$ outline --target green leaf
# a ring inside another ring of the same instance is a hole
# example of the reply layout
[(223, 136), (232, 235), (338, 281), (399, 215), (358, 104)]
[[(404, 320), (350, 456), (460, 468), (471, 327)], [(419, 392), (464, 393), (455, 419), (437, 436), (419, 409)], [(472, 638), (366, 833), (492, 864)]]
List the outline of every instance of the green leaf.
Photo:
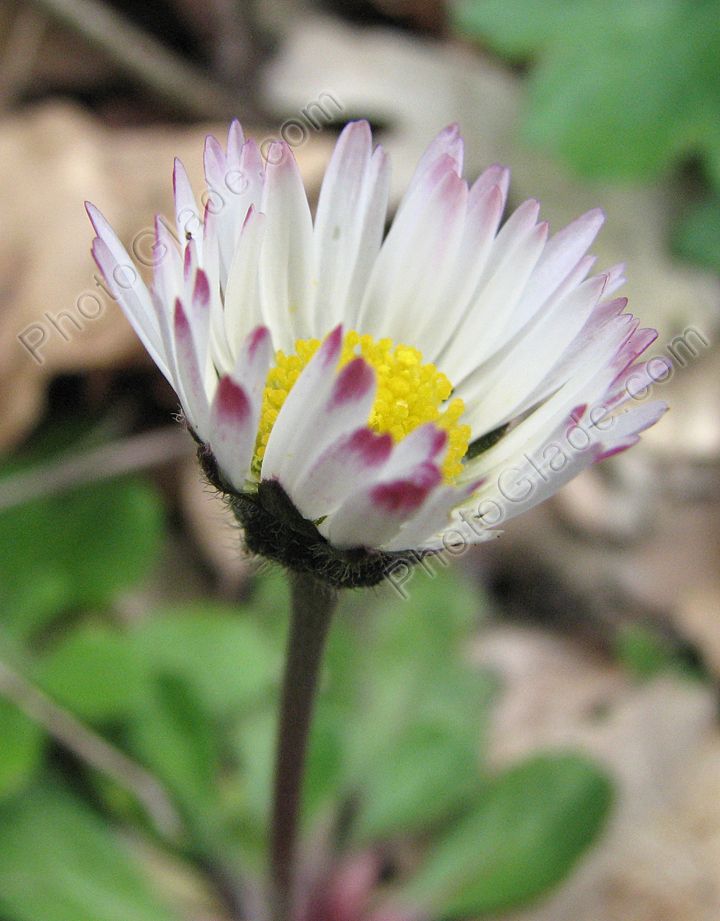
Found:
[(702, 153), (712, 166), (720, 153), (717, 125), (720, 121), (720, 6), (716, 0), (694, 3), (689, 0), (648, 0), (642, 3), (628, 3), (623, 0), (581, 0), (569, 5), (553, 0), (521, 0), (513, 5), (496, 0), (456, 0), (453, 4), (457, 26), (511, 59), (531, 62), (526, 128), (529, 138), (554, 148), (581, 174), (596, 177), (646, 177), (659, 174), (680, 157)]
[[(449, 7), (455, 27), (471, 36), (480, 38), (501, 54), (513, 60), (523, 60), (530, 57), (550, 44), (568, 16), (573, 17), (573, 9), (563, 0), (539, 0), (535, 2), (517, 3), (510, 7), (502, 0), (454, 0)], [(583, 6), (576, 0), (575, 6)]]
[(220, 817), (220, 801), (218, 787), (220, 758), (218, 729), (211, 720), (191, 688), (179, 676), (156, 674), (152, 694), (144, 699), (130, 727), (130, 744), (140, 758), (169, 790), (197, 831), (204, 835), (215, 833)]
[(142, 874), (126, 852), (118, 836), (81, 802), (56, 783), (45, 782), (29, 791), (19, 800), (0, 808), (0, 915), (13, 921), (177, 921), (177, 917), (155, 897)]
[(14, 633), (25, 636), (70, 606), (86, 607), (108, 602), (121, 590), (137, 584), (156, 559), (163, 527), (162, 507), (157, 492), (148, 484), (135, 478), (92, 485), (0, 512), (0, 612)]
[(412, 672), (403, 668), (401, 660), (391, 674), (373, 677), (372, 704), (357, 722), (348, 757), (358, 795), (357, 833), (364, 841), (403, 831), (409, 833), (429, 828), (458, 810), (475, 792), (480, 782), (485, 733), (496, 686), (495, 678), (477, 667), (440, 659), (436, 661), (434, 671), (423, 669)]
[(349, 715), (345, 709), (329, 701), (317, 708), (313, 722), (303, 786), (303, 811), (306, 818), (310, 817), (327, 802), (340, 797), (342, 783), (346, 778), (345, 726)]
[(382, 757), (364, 779), (363, 801), (355, 833), (363, 840), (379, 840), (388, 836), (412, 833), (427, 828), (461, 806), (477, 788), (479, 783), (478, 747), (472, 738), (454, 734), (445, 727), (420, 724), (411, 727), (384, 752)]
[(143, 690), (143, 679), (129, 635), (106, 624), (85, 622), (70, 630), (58, 644), (43, 653), (38, 660), (35, 672), (36, 678), (46, 691), (81, 718), (93, 722), (119, 721), (130, 716), (138, 706)]
[(147, 669), (177, 676), (191, 689), (208, 712), (218, 717), (233, 716), (267, 699), (275, 691), (279, 678), (282, 651), (278, 643), (250, 617), (253, 611), (230, 610), (219, 605), (195, 605), (159, 612), (135, 631), (133, 642)]
[(309, 757), (308, 796), (319, 803), (345, 788), (356, 806), (355, 837), (365, 842), (391, 835), (423, 831), (454, 812), (478, 789), (484, 731), (496, 684), (486, 671), (463, 660), (462, 645), (479, 618), (480, 596), (453, 571), (439, 569), (433, 578), (418, 572), (405, 586), (406, 600), (391, 591), (377, 591), (372, 615), (352, 598), (344, 607), (330, 634), (325, 679)]
[(359, 675), (355, 692), (362, 702), (364, 714), (352, 736), (363, 753), (359, 772), (364, 775), (366, 763), (375, 764), (386, 749), (410, 727), (423, 724), (448, 727), (461, 736), (470, 736), (479, 743), (483, 716), (490, 702), (492, 691), (488, 673), (463, 661), (462, 644), (479, 618), (480, 598), (455, 572), (441, 571), (434, 578), (418, 575), (408, 584), (409, 600), (389, 599), (375, 612), (357, 663)]
[(508, 911), (531, 901), (564, 878), (602, 830), (611, 804), (612, 787), (604, 772), (583, 756), (568, 753), (536, 756), (505, 772), (491, 784), (475, 807), (431, 850), (425, 864), (403, 894), (407, 901), (430, 908), (433, 914), (444, 919), (465, 918)]
[(40, 727), (29, 719), (14, 705), (0, 698), (0, 801), (15, 796), (32, 780), (42, 763), (44, 747), (44, 733)]
[(710, 199), (697, 206), (693, 213), (683, 222), (676, 235), (675, 244), (676, 250), (682, 255), (687, 257), (700, 264), (720, 272), (720, 195), (716, 195)]
[(240, 811), (247, 821), (254, 825), (258, 833), (267, 837), (269, 825), (273, 776), (277, 737), (277, 715), (274, 708), (252, 714), (239, 725), (233, 734), (233, 744), (239, 760), (241, 769)]
[(690, 661), (687, 655), (683, 655), (683, 651), (671, 643), (669, 639), (647, 625), (637, 624), (624, 624), (618, 631), (615, 651), (619, 661), (639, 679), (647, 679), (663, 673), (672, 672), (691, 678), (704, 678), (701, 668)]

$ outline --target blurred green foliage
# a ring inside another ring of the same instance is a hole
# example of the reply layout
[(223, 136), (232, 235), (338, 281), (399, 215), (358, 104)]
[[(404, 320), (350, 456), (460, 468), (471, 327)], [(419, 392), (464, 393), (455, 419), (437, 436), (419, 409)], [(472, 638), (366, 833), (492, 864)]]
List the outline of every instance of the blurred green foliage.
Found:
[(665, 636), (652, 626), (644, 624), (628, 623), (621, 626), (617, 634), (615, 644), (615, 653), (619, 662), (631, 673), (641, 680), (649, 679), (662, 674), (671, 674), (680, 675), (688, 679), (702, 681), (707, 679), (701, 661), (693, 661), (695, 657), (686, 650), (680, 649)]
[(488, 783), (473, 808), (443, 838), (433, 845), (423, 872), (410, 888), (418, 904), (435, 906), (443, 919), (474, 917), (510, 910), (536, 897), (562, 879), (576, 862), (578, 856), (596, 837), (604, 822), (612, 797), (611, 785), (601, 769), (586, 758), (576, 754), (542, 754), (527, 760)]
[(64, 784), (49, 776), (37, 783), (21, 798), (4, 803), (0, 815), (0, 905), (3, 917), (15, 921), (140, 921), (177, 921), (177, 916), (155, 895), (126, 852), (111, 827)]
[(525, 128), (528, 138), (556, 150), (577, 172), (588, 177), (653, 179), (690, 158), (700, 161), (707, 183), (707, 197), (679, 230), (677, 243), (683, 253), (720, 270), (720, 20), (719, 0), (580, 0), (570, 4), (555, 0), (453, 0), (452, 11), (457, 27), (509, 61), (530, 68)]
[[(79, 751), (61, 752), (50, 730), (23, 715), (11, 693), (0, 698), (0, 915), (7, 921), (170, 921), (183, 913), (155, 891), (120, 830), (239, 887), (238, 873), (264, 875), (278, 690), (284, 650), (288, 595), (281, 572), (260, 577), (250, 598), (238, 608), (200, 598), (171, 606), (152, 605), (128, 619), (116, 604), (120, 593), (137, 589), (158, 564), (166, 531), (161, 497), (149, 482), (121, 479), (36, 500), (0, 513), (0, 689), (4, 689), (3, 660), (103, 741), (150, 773), (166, 791), (182, 823), (179, 837), (155, 826), (132, 790), (84, 763)], [(527, 902), (566, 875), (600, 831), (610, 803), (610, 784), (598, 767), (570, 753), (545, 754), (498, 774), (485, 768), (484, 743), (494, 702), (500, 690), (494, 676), (471, 661), (466, 648), (482, 617), (479, 593), (451, 572), (439, 572), (435, 577), (413, 576), (410, 600), (402, 600), (388, 588), (346, 595), (330, 637), (305, 786), (305, 830), (331, 822), (338, 848), (350, 850), (413, 840), (424, 855), (411, 878), (387, 883), (398, 899), (429, 906), (438, 918), (475, 916)]]

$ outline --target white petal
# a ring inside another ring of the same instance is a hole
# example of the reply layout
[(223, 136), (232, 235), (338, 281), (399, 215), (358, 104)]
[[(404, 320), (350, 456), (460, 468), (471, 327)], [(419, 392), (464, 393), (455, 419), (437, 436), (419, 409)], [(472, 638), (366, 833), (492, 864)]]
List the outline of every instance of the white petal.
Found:
[(470, 191), (470, 196), (469, 207), (483, 197), (492, 187), (496, 186), (500, 189), (504, 204), (507, 198), (509, 189), (510, 173), (510, 169), (496, 164), (486, 169), (477, 179), (473, 184)]
[(615, 367), (616, 357), (631, 334), (633, 328), (631, 316), (620, 316), (611, 320), (593, 344), (593, 350), (587, 353), (584, 361), (575, 374), (558, 391), (511, 430), (495, 445), (475, 460), (467, 462), (460, 480), (496, 475), (508, 465), (514, 463), (513, 458), (522, 458), (543, 443), (547, 433), (563, 423), (578, 406), (600, 407), (608, 387), (621, 369)]
[[(476, 512), (493, 507), (493, 517), (489, 523), (492, 528), (501, 522), (497, 516), (501, 515), (502, 522), (529, 510), (551, 496), (593, 462), (624, 450), (637, 442), (640, 433), (658, 420), (667, 408), (663, 403), (654, 403), (639, 409), (616, 417), (607, 433), (601, 432), (587, 418), (569, 419), (549, 435), (545, 436), (534, 449), (516, 458), (495, 476), (465, 507), (469, 511), (474, 507)], [(556, 469), (550, 466), (551, 459)]]
[(238, 119), (233, 119), (230, 125), (228, 133), (227, 154), (229, 165), (237, 167), (241, 161), (243, 148), (246, 142), (241, 124)]
[(128, 254), (100, 212), (87, 202), (88, 213), (98, 236), (93, 243), (93, 255), (113, 294), (117, 299), (133, 327), (153, 359), (167, 379), (172, 383), (167, 357), (160, 333), (160, 324), (149, 292)]
[(533, 231), (536, 226), (540, 210), (540, 203), (534, 199), (529, 199), (520, 205), (505, 222), (497, 236), (483, 276), (480, 281), (481, 285), (487, 282), (495, 273), (500, 265), (507, 262), (508, 258)]
[(203, 161), (209, 201), (217, 197), (212, 211), (217, 214), (224, 203), (223, 192), (229, 165), (225, 154), (220, 144), (214, 136), (207, 135), (203, 155)]
[(392, 453), (387, 464), (382, 471), (382, 481), (404, 477), (418, 465), (426, 463), (440, 464), (444, 458), (448, 443), (447, 432), (430, 422), (416, 428), (394, 445)]
[(602, 449), (601, 459), (611, 456), (637, 443), (640, 434), (658, 421), (669, 407), (664, 402), (656, 401), (640, 408), (624, 412), (617, 416), (613, 417), (613, 425), (606, 436), (604, 433), (600, 443)]
[[(236, 247), (228, 279), (224, 302), (224, 323), (227, 340), (231, 354), (236, 354), (242, 342), (250, 330), (262, 322), (262, 315), (260, 309), (259, 274), (260, 255), (265, 223), (265, 215), (251, 208), (248, 213)], [(278, 341), (280, 330), (273, 330), (270, 325), (274, 340)]]
[(457, 125), (452, 124), (441, 131), (430, 143), (420, 160), (398, 210), (399, 214), (414, 191), (421, 183), (428, 172), (440, 158), (447, 158), (452, 165), (451, 167), (458, 176), (462, 174), (464, 155), (464, 144)]
[(170, 307), (181, 293), (183, 284), (183, 266), (181, 257), (175, 240), (162, 217), (157, 216), (155, 220), (155, 241), (153, 249), (154, 287), (161, 301), (166, 305), (169, 313)]
[(445, 290), (434, 312), (433, 322), (434, 336), (423, 354), (425, 360), (434, 364), (457, 332), (467, 312), (485, 269), (494, 243), (495, 237), (503, 212), (506, 194), (498, 184), (484, 190), (482, 194), (473, 196), (477, 183), (468, 197), (467, 214), (461, 240), (457, 247), (456, 261), (445, 281)]
[(217, 382), (217, 377), (213, 363), (210, 348), (210, 332), (212, 295), (209, 278), (204, 269), (198, 269), (196, 273), (189, 304), (186, 310), (193, 332), (193, 338), (195, 342), (204, 377), (206, 392), (212, 393)]
[(542, 312), (536, 322), (503, 355), (502, 360), (480, 369), (463, 383), (456, 393), (466, 401), (468, 408), (462, 421), (471, 426), (474, 436), (491, 431), (518, 415), (533, 403), (528, 403), (528, 396), (534, 393), (579, 334), (601, 296), (606, 281), (601, 275), (586, 282), (566, 298), (553, 313)]
[(396, 342), (411, 343), (424, 354), (433, 345), (433, 308), (442, 295), (442, 285), (449, 276), (461, 237), (468, 193), (466, 185), (451, 168), (452, 162), (447, 156), (437, 162), (418, 185), (403, 214), (396, 217), (378, 256), (361, 305), (357, 324), (359, 329), (370, 330), (376, 338), (388, 336)]
[(354, 328), (361, 298), (381, 244), (384, 231), (390, 180), (389, 161), (383, 150), (378, 147), (373, 154), (370, 126), (364, 121), (349, 124), (341, 133), (326, 172), (319, 198), (314, 231), (314, 242), (317, 285), (314, 310), (313, 335), (319, 338), (343, 319), (350, 328)]
[(202, 363), (193, 334), (193, 327), (179, 298), (175, 303), (174, 324), (174, 337), (179, 379), (181, 383), (183, 408), (190, 424), (200, 439), (204, 442), (208, 441), (210, 433), (209, 420), (209, 403), (202, 371)]
[(216, 217), (219, 257), (219, 278), (221, 290), (224, 292), (238, 237), (251, 207), (257, 209), (260, 203), (264, 171), (261, 155), (254, 141), (245, 142), (239, 124), (231, 127), (228, 140), (228, 152), (226, 156), (217, 140), (210, 135), (206, 140), (204, 159), (206, 181), (208, 186), (206, 208)]
[(265, 233), (260, 260), (260, 279), (261, 307), (264, 320), (271, 329), (277, 346), (291, 352), (297, 339), (310, 337), (313, 270), (312, 223), (309, 206), (298, 167), (288, 144), (275, 143), (269, 146), (261, 209), (266, 214)]
[(484, 500), (478, 500), (475, 496), (471, 502), (461, 509), (456, 509), (451, 512), (449, 525), (442, 528), (431, 538), (416, 545), (417, 551), (444, 551), (452, 553), (457, 546), (467, 547), (497, 539), (503, 532), (483, 522), (475, 517), (479, 505), (481, 509), (488, 506), (481, 504)]
[(255, 141), (251, 139), (243, 144), (232, 159), (230, 155), (232, 148), (229, 139), (228, 158), (228, 167), (224, 179), (224, 185), (222, 194), (223, 206), (219, 216), (219, 235), (221, 242), (221, 286), (224, 290), (237, 242), (250, 209), (258, 210), (261, 201), (264, 176), (264, 167), (262, 157)]
[(202, 223), (196, 200), (185, 169), (180, 160), (176, 158), (173, 176), (173, 182), (177, 231), (181, 246), (185, 247), (187, 242), (191, 239), (195, 241), (200, 254), (202, 238)]
[(609, 297), (613, 294), (627, 281), (623, 275), (626, 267), (625, 263), (619, 263), (604, 272), (608, 279), (607, 285), (604, 293), (605, 297)]
[(233, 359), (227, 340), (224, 321), (224, 309), (220, 283), (220, 260), (218, 235), (218, 217), (211, 207), (209, 199), (205, 209), (203, 231), (203, 270), (207, 277), (209, 292), (208, 373), (217, 368), (219, 374), (227, 374), (232, 367)]
[(220, 144), (213, 136), (209, 135), (206, 139), (204, 151), (204, 167), (207, 187), (206, 214), (205, 223), (207, 227), (207, 213), (210, 212), (215, 218), (218, 255), (218, 278), (222, 280), (223, 289), (232, 258), (234, 239), (234, 216), (231, 212), (230, 191), (227, 186), (227, 179), (230, 169), (226, 156)]
[(506, 256), (486, 283), (481, 283), (481, 289), (457, 335), (438, 360), (440, 368), (452, 368), (452, 381), (457, 384), (461, 382), (481, 363), (489, 358), (497, 348), (527, 285), (547, 238), (547, 223), (541, 223), (533, 227), (516, 241), (516, 246), (509, 250)]
[(598, 304), (585, 324), (570, 345), (561, 355), (552, 369), (536, 388), (528, 393), (524, 401), (518, 406), (517, 415), (543, 400), (566, 380), (574, 376), (585, 359), (585, 355), (593, 351), (596, 338), (609, 321), (620, 315), (627, 302), (624, 297), (608, 302), (602, 302)]
[(604, 221), (605, 217), (601, 209), (597, 208), (587, 212), (573, 221), (549, 239), (533, 272), (528, 291), (509, 331), (510, 335), (524, 324), (547, 300), (557, 289), (577, 265), (597, 235)]

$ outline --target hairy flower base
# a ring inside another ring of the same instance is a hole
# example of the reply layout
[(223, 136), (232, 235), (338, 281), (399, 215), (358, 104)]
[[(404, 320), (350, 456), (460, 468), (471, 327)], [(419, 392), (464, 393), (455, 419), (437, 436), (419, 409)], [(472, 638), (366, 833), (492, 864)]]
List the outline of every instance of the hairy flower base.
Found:
[(360, 547), (347, 550), (336, 549), (320, 534), (313, 522), (303, 518), (279, 483), (272, 481), (260, 482), (256, 494), (236, 493), (220, 475), (214, 456), (207, 446), (199, 442), (198, 457), (203, 470), (210, 483), (223, 494), (230, 508), (243, 529), (246, 548), (252, 554), (273, 560), (296, 572), (307, 573), (335, 588), (352, 588), (371, 587), (380, 584), (401, 561), (411, 566), (422, 557), (416, 552), (388, 552)]

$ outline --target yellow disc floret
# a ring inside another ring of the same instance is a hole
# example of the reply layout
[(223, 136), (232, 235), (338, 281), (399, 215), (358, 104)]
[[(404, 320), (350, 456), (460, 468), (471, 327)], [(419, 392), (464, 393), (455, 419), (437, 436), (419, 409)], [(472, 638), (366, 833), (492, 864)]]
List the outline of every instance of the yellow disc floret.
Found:
[[(421, 424), (432, 422), (448, 432), (448, 449), (442, 468), (445, 481), (451, 482), (462, 470), (462, 459), (466, 453), (471, 432), (470, 426), (457, 424), (465, 408), (460, 398), (449, 399), (453, 387), (446, 376), (431, 364), (423, 364), (421, 354), (417, 349), (403, 345), (393, 346), (392, 340), (385, 338), (375, 341), (372, 336), (351, 331), (345, 334), (339, 368), (361, 355), (377, 372), (377, 394), (368, 421), (369, 427), (380, 433), (388, 432), (396, 443)], [(280, 350), (275, 355), (276, 365), (270, 369), (267, 378), (252, 472), (258, 475), (269, 436), (280, 409), (300, 373), (320, 346), (320, 340), (297, 340), (294, 354), (289, 356)]]

